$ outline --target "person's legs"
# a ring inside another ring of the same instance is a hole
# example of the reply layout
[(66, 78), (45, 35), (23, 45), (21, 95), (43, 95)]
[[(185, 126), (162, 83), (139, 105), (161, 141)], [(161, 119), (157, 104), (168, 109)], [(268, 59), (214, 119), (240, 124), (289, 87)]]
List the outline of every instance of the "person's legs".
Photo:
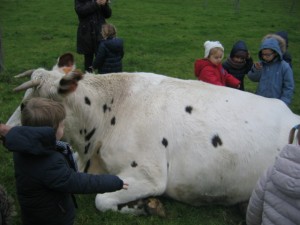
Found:
[(93, 62), (94, 54), (85, 54), (84, 57), (84, 63), (85, 71), (89, 72), (93, 72), (92, 71), (91, 67)]

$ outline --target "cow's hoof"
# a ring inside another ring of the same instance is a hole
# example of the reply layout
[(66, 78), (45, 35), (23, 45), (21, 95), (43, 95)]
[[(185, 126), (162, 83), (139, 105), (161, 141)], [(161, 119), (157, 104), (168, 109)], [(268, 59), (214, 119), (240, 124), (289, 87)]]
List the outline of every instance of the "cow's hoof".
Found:
[(148, 198), (146, 206), (146, 210), (148, 213), (148, 214), (156, 216), (163, 217), (163, 218), (167, 216), (166, 215), (165, 209), (162, 203), (156, 198)]

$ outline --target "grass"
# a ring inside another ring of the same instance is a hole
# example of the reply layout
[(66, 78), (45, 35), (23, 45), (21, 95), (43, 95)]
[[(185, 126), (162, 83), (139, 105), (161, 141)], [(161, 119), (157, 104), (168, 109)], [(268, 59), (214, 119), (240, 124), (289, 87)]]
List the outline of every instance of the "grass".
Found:
[[(291, 108), (295, 113), (300, 114), (299, 86), (300, 82), (300, 45), (299, 41), (300, 31), (300, 4), (292, 0), (247, 0), (241, 1), (217, 0), (213, 1), (203, 0), (192, 0), (184, 2), (177, 0), (149, 0), (139, 1), (129, 0), (125, 1), (117, 0), (112, 0), (113, 17), (107, 21), (114, 24), (118, 30), (118, 36), (124, 39), (125, 45), (124, 71), (131, 72), (135, 71), (152, 72), (185, 79), (195, 79), (193, 72), (193, 64), (196, 58), (200, 58), (204, 55), (203, 43), (207, 40), (219, 40), (225, 47), (225, 54), (228, 55), (234, 42), (241, 39), (246, 42), (254, 60), (256, 60), (260, 41), (264, 35), (281, 30), (286, 30), (289, 34), (289, 50), (293, 57), (293, 68), (296, 86), (293, 102)], [(76, 41), (77, 19), (74, 9), (74, 0), (61, 1), (57, 0), (47, 1), (29, 0), (25, 1), (17, 0), (0, 0), (0, 29), (2, 36), (2, 42), (5, 70), (0, 75), (0, 121), (7, 121), (10, 116), (22, 99), (22, 93), (12, 93), (12, 89), (24, 80), (14, 80), (13, 76), (28, 69), (42, 67), (51, 69), (59, 55), (65, 52), (73, 52), (79, 68), (83, 68), (83, 56), (76, 54)], [(94, 195), (78, 195), (79, 209), (77, 213), (76, 225), (85, 224), (146, 224), (203, 224), (207, 225), (220, 224), (232, 225), (240, 223), (243, 219), (236, 207), (208, 206), (196, 208), (172, 200), (161, 198), (166, 208), (168, 215), (166, 219), (162, 219), (155, 217), (139, 217), (111, 212), (102, 213), (97, 211), (94, 206)], [(0, 184), (4, 185), (11, 196), (16, 199), (13, 169), (12, 154), (0, 146)], [(256, 84), (246, 79), (246, 91), (255, 92)], [(19, 214), (14, 219), (14, 224), (20, 224)], [(19, 212), (18, 205), (16, 200), (17, 212)]]

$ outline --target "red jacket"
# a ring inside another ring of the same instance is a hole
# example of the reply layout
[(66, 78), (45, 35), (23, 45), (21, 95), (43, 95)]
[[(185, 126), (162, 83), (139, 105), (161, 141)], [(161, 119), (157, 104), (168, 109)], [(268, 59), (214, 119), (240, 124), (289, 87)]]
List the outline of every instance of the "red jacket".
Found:
[(198, 79), (203, 81), (209, 83), (222, 86), (227, 86), (231, 87), (236, 88), (239, 86), (240, 82), (237, 78), (230, 74), (223, 68), (222, 64), (216, 65), (212, 63), (207, 59), (199, 59), (195, 61), (194, 68), (195, 75)]

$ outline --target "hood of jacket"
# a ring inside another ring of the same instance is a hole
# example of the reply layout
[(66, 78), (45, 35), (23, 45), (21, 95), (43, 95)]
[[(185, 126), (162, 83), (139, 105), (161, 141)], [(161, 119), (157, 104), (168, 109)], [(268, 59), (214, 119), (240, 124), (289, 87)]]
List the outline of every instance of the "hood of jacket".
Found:
[(270, 178), (275, 185), (281, 191), (292, 198), (300, 198), (300, 146), (294, 145), (286, 145), (281, 152), (277, 158)]
[(262, 56), (262, 50), (265, 49), (271, 49), (276, 52), (278, 53), (280, 60), (282, 60), (283, 56), (282, 57), (282, 52), (280, 48), (279, 44), (277, 40), (273, 38), (268, 38), (266, 39), (262, 42), (260, 46), (260, 50), (258, 55), (259, 59), (263, 61)]
[(11, 128), (5, 137), (5, 144), (4, 142), (6, 148), (13, 152), (23, 153), (36, 155), (40, 155), (51, 154), (55, 148), (56, 144), (56, 137), (54, 129), (50, 127), (34, 127), (19, 126)]
[(234, 44), (230, 53), (230, 57), (233, 58), (233, 57), (236, 53), (240, 51), (244, 51), (244, 52), (248, 53), (248, 49), (247, 46), (245, 42), (241, 40), (238, 41)]

